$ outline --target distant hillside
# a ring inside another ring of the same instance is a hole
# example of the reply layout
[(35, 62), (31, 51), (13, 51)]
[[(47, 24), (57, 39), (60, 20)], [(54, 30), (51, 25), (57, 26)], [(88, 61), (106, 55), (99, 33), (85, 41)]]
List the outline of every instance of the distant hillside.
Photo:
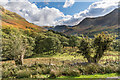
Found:
[(70, 29), (70, 27), (65, 25), (58, 25), (54, 27), (48, 27), (50, 28), (46, 27), (47, 29), (56, 31), (60, 32), (64, 32)]
[[(120, 14), (120, 8), (118, 9), (117, 9), (114, 10), (110, 13), (104, 16), (93, 18), (86, 18), (77, 25), (76, 25), (72, 27), (68, 27), (70, 28), (63, 26), (65, 27), (61, 26), (60, 25), (60, 29), (59, 26), (56, 26), (53, 30), (57, 31), (61, 31), (66, 34), (70, 35), (73, 34), (73, 35), (78, 34), (76, 35), (82, 34), (86, 34), (91, 35), (104, 31), (113, 32), (111, 33), (118, 32), (117, 29), (120, 28), (120, 26), (117, 25), (120, 23), (119, 21), (118, 23), (119, 20), (117, 19), (120, 19), (120, 16), (117, 14)], [(62, 29), (64, 30), (61, 30)]]
[(118, 24), (118, 9), (115, 9), (115, 10), (108, 14), (104, 16), (95, 18), (86, 18), (75, 27), (85, 26), (86, 26), (86, 27), (90, 25), (95, 26), (113, 26), (117, 24)]
[(15, 13), (5, 9), (1, 6), (0, 7), (0, 14), (1, 12), (0, 16), (2, 20), (1, 23), (2, 21), (2, 27), (11, 26), (23, 29), (27, 30), (28, 29), (29, 30), (38, 31), (42, 31), (46, 30), (43, 28), (28, 22), (29, 21), (27, 21), (19, 15)]

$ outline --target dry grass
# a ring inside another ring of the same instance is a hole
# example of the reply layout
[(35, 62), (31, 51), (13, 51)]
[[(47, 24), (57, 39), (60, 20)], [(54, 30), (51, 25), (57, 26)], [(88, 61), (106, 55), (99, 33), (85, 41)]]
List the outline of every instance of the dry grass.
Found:
[[(60, 54), (48, 57), (31, 58), (25, 59), (24, 60), (24, 64), (29, 65), (33, 65), (31, 64), (37, 63), (49, 65), (49, 64), (54, 65), (55, 65), (59, 66), (64, 64), (67, 65), (75, 63), (79, 62), (77, 63), (86, 62), (87, 60), (83, 58), (85, 57), (78, 55), (80, 56), (69, 55), (66, 53), (64, 54)], [(100, 63), (105, 63), (106, 61), (110, 62), (108, 61), (113, 62), (111, 61), (119, 62), (119, 56), (120, 56), (118, 52), (114, 52), (114, 55), (112, 52), (108, 52), (110, 53), (109, 56), (107, 52), (107, 55), (102, 58), (99, 62)], [(14, 61), (12, 60), (8, 61), (1, 61), (0, 63), (14, 63)]]

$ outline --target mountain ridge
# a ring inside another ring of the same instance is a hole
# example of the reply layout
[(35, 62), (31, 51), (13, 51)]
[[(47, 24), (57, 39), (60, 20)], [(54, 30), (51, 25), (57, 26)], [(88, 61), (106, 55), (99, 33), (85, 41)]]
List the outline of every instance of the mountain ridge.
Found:
[[(66, 34), (69, 35), (74, 34), (72, 35), (78, 34), (76, 35), (83, 34), (87, 34), (96, 33), (104, 31), (116, 32), (114, 30), (118, 28), (120, 28), (120, 26), (117, 25), (120, 23), (120, 22), (118, 22), (120, 18), (119, 13), (120, 15), (120, 8), (118, 8), (114, 10), (106, 15), (98, 17), (92, 18), (88, 17), (82, 20), (79, 24), (72, 27), (67, 26), (66, 29), (64, 28), (63, 27), (64, 31), (63, 30), (59, 31), (59, 27), (57, 26), (54, 28), (52, 29), (56, 31), (62, 32), (61, 31)], [(57, 27), (57, 30), (56, 29)]]

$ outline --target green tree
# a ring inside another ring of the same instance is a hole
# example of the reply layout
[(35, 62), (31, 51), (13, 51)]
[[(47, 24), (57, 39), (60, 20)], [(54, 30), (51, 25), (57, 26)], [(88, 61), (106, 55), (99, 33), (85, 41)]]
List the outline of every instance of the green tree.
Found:
[(112, 41), (113, 43), (114, 37), (113, 36), (109, 34), (101, 33), (102, 34), (95, 35), (94, 43), (93, 44), (95, 48), (96, 52), (96, 55), (94, 57), (94, 62), (97, 63), (98, 63), (98, 62), (103, 56), (105, 52), (106, 51), (110, 49), (111, 45)]
[(92, 39), (91, 39), (87, 37), (83, 37), (81, 40), (79, 47), (78, 45), (79, 51), (84, 57), (85, 58), (87, 59), (89, 63), (93, 62), (92, 59), (91, 54), (93, 53), (92, 48)]
[(60, 40), (57, 38), (53, 37), (49, 37), (44, 40), (44, 45), (46, 49), (47, 52), (52, 51), (54, 52), (52, 53), (59, 52), (60, 51), (62, 47), (61, 44)]
[(63, 46), (64, 47), (69, 45), (69, 39), (64, 36), (61, 36), (57, 38), (61, 41), (61, 43)]
[(26, 57), (32, 55), (33, 52), (32, 52), (34, 44), (34, 39), (25, 35), (21, 34), (23, 33), (21, 32), (17, 29), (16, 28), (14, 29), (6, 29), (2, 30), (4, 31), (2, 35), (3, 36), (2, 39), (2, 57), (4, 57), (10, 59), (14, 59), (16, 65), (22, 65), (23, 64), (23, 60), (26, 55)]
[[(111, 44), (114, 38), (112, 38), (114, 37), (109, 34), (102, 33), (94, 36), (96, 37), (93, 39), (91, 39), (87, 37), (83, 37), (79, 46), (78, 47), (83, 56), (87, 59), (90, 64), (91, 62), (94, 63), (98, 63), (98, 62), (103, 56), (105, 52), (105, 51), (109, 50), (109, 49), (111, 46)], [(94, 54), (94, 56), (90, 56), (93, 55)]]
[(76, 46), (78, 46), (78, 38), (75, 36), (71, 36), (69, 39), (69, 44), (72, 48)]
[(57, 51), (61, 50), (61, 43), (59, 39), (55, 37), (43, 35), (41, 34), (40, 33), (36, 39), (36, 45), (35, 50), (37, 54), (45, 52), (49, 52), (53, 51), (53, 53), (57, 52)]
[(36, 54), (43, 53), (45, 50), (44, 41), (46, 37), (47, 39), (47, 36), (43, 34), (41, 34), (39, 33), (36, 38), (35, 41), (35, 45), (36, 43), (34, 50), (36, 53)]

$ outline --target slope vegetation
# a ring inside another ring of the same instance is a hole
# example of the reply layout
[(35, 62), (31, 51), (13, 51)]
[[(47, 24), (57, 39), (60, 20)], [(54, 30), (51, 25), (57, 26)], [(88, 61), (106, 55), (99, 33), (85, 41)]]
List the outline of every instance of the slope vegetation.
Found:
[(2, 27), (4, 27), (11, 26), (22, 29), (27, 30), (40, 31), (45, 31), (45, 29), (43, 28), (28, 22), (29, 21), (27, 21), (19, 15), (15, 13), (5, 9), (1, 6), (0, 7), (0, 13), (2, 14), (0, 14), (2, 21), (1, 19)]

